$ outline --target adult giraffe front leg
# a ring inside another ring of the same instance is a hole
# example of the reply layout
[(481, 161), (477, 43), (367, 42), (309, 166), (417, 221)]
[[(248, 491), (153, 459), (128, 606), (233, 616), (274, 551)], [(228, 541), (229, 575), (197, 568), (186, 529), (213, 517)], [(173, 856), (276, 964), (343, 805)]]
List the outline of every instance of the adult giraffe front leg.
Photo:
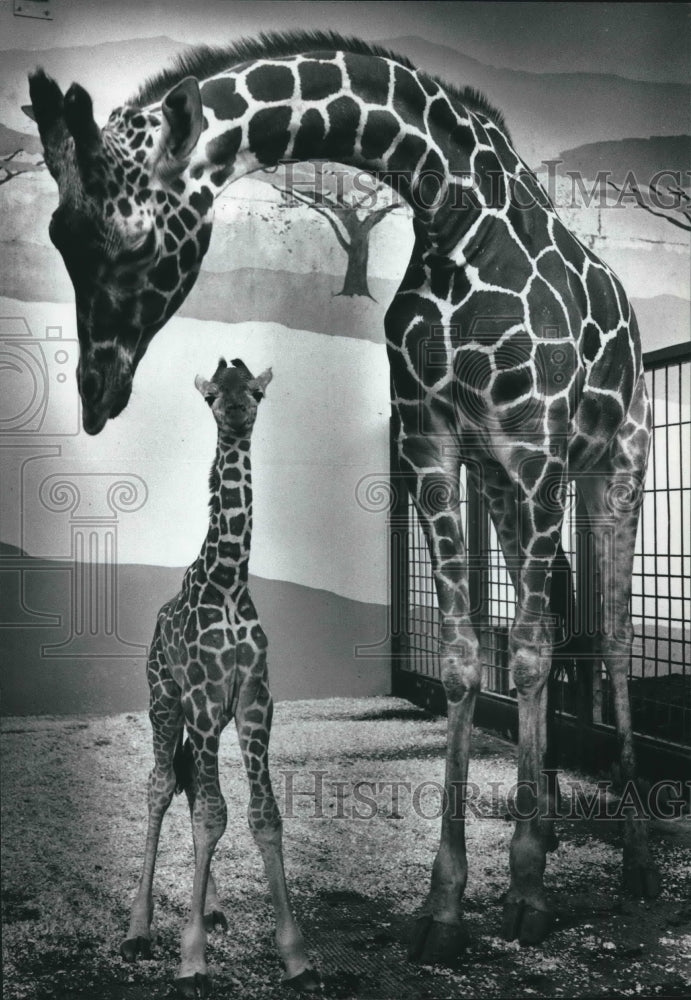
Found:
[(460, 518), (460, 456), (453, 436), (403, 435), (400, 442), (400, 464), (427, 539), (441, 618), (440, 667), (448, 706), (447, 743), (440, 845), (433, 865), (431, 887), (415, 926), (409, 952), (410, 959), (427, 964), (455, 965), (466, 947), (467, 936), (462, 917), (462, 901), (467, 879), (464, 802), (462, 791), (467, 780), (473, 713), (481, 678), (478, 641), (470, 620), (467, 563)]

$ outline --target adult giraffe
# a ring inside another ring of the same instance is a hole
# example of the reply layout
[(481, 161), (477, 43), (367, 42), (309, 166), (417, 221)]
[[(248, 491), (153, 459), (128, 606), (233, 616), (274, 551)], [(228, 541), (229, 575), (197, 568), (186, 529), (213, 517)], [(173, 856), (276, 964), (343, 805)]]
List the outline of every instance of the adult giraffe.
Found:
[[(185, 299), (197, 276), (210, 237), (215, 196), (238, 177), (283, 160), (328, 159), (361, 168), (395, 186), (413, 207), (415, 240), (412, 258), (385, 319), (401, 468), (427, 536), (442, 621), (440, 659), (448, 706), (448, 744), (445, 780), (452, 807), (445, 812), (430, 891), (415, 930), (410, 954), (420, 960), (453, 962), (463, 944), (462, 901), (467, 872), (462, 805), (453, 794), (466, 779), (473, 710), (481, 676), (478, 641), (470, 622), (466, 559), (459, 512), (459, 472), (462, 461), (484, 490), (515, 585), (517, 602), (510, 640), (510, 662), (518, 694), (520, 814), (510, 848), (510, 885), (504, 904), (503, 933), (526, 944), (541, 941), (553, 921), (543, 886), (550, 792), (543, 772), (546, 744), (546, 690), (553, 640), (549, 585), (559, 548), (566, 482), (574, 478), (587, 507), (604, 589), (600, 651), (612, 679), (624, 779), (634, 779), (635, 770), (627, 682), (632, 635), (629, 607), (633, 550), (649, 441), (650, 421), (636, 320), (618, 279), (562, 225), (542, 187), (513, 150), (502, 116), (477, 92), (451, 88), (383, 49), (326, 32), (265, 36), (221, 50), (197, 49), (149, 82), (99, 130), (87, 91), (74, 83), (65, 95), (40, 69), (29, 79), (33, 111), (61, 198), (49, 230), (74, 283), (81, 354), (77, 373), (86, 432), (97, 434), (128, 402), (134, 371), (154, 335)], [(638, 894), (654, 894), (659, 886), (642, 823), (628, 820), (624, 840), (624, 880)]]

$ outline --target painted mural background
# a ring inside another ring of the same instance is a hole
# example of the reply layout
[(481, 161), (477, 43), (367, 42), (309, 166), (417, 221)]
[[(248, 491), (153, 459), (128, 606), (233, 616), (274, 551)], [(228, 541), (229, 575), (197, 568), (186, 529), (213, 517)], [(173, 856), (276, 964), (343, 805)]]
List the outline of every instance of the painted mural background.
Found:
[[(74, 78), (93, 94), (97, 121), (190, 42), (221, 43), (260, 30), (294, 27), (331, 27), (383, 43), (453, 84), (473, 84), (505, 112), (518, 152), (540, 175), (571, 228), (616, 270), (635, 304), (646, 351), (690, 338), (689, 231), (678, 201), (691, 192), (691, 126), (683, 44), (685, 8), (674, 5), (283, 3), (96, 3), (62, 0), (50, 22), (14, 18), (8, 4), (0, 6), (0, 446), (2, 458), (0, 541), (4, 712), (122, 711), (146, 705), (143, 661), (158, 607), (177, 589), (183, 569), (196, 556), (207, 524), (207, 473), (214, 451), (215, 427), (192, 383), (197, 372), (209, 377), (220, 355), (243, 358), (252, 369), (273, 366), (275, 376), (253, 437), (255, 523), (252, 552), (253, 593), (270, 640), (272, 683), (277, 698), (380, 693), (388, 691), (386, 515), (367, 508), (359, 483), (388, 472), (388, 374), (382, 321), (413, 244), (409, 210), (383, 191), (369, 210), (359, 209), (346, 179), (340, 202), (336, 168), (326, 169), (322, 200), (310, 196), (310, 170), (302, 170), (301, 196), (285, 197), (285, 174), (244, 179), (228, 189), (218, 204), (212, 243), (201, 276), (181, 311), (156, 338), (140, 366), (129, 408), (94, 439), (81, 432), (74, 372), (77, 349), (72, 287), (60, 258), (48, 241), (48, 222), (57, 202), (55, 184), (45, 170), (36, 129), (20, 110), (28, 98), (26, 74), (39, 63), (66, 88)], [(353, 241), (374, 211), (380, 213), (367, 234), (366, 283), (352, 284)], [(664, 191), (679, 185), (682, 196), (663, 198), (656, 216), (637, 203), (650, 197), (651, 183)], [(589, 21), (586, 45), (572, 23), (578, 9)]]

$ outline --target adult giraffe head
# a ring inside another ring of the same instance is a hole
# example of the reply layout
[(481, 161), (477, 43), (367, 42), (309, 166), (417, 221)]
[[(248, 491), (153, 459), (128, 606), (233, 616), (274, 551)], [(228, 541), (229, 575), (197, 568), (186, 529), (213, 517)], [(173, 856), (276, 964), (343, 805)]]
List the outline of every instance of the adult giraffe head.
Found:
[(50, 221), (49, 237), (62, 256), (75, 290), (80, 357), (76, 375), (83, 407), (83, 425), (88, 434), (98, 434), (109, 418), (119, 415), (129, 400), (134, 372), (153, 337), (180, 305), (194, 284), (209, 242), (214, 198), (206, 185), (190, 181), (186, 169), (204, 125), (198, 82), (189, 76), (176, 85), (153, 111), (127, 106), (115, 109), (102, 130), (96, 125), (90, 95), (76, 83), (63, 95), (57, 83), (39, 69), (30, 76), (31, 105), (23, 109), (37, 122), (48, 168), (59, 188), (59, 204)]

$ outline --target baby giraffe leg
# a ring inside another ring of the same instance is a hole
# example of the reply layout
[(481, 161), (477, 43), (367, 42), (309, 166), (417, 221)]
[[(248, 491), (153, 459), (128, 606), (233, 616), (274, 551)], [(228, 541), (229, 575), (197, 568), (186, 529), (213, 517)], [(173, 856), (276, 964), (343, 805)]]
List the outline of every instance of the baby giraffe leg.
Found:
[(192, 814), (192, 825), (195, 855), (195, 866), (190, 914), (181, 936), (181, 965), (174, 984), (181, 996), (192, 998), (208, 996), (210, 985), (205, 958), (206, 934), (204, 914), (211, 860), (216, 846), (225, 829), (227, 818), (226, 804), (220, 789), (218, 771), (218, 751), (221, 727), (217, 720), (208, 720), (211, 728), (202, 730), (195, 727), (195, 707), (191, 700), (184, 707), (192, 754), (196, 789)]
[[(191, 818), (193, 817), (196, 794), (195, 773), (191, 745), (188, 740), (181, 748), (176, 763), (176, 773), (187, 797)], [(208, 883), (204, 911), (204, 921), (207, 931), (219, 928), (225, 931), (228, 927), (227, 919), (221, 905), (213, 875), (210, 872)]]
[(269, 885), (276, 918), (276, 944), (285, 969), (283, 982), (301, 991), (314, 992), (320, 990), (320, 979), (309, 963), (302, 934), (292, 912), (285, 876), (282, 849), (282, 820), (273, 794), (268, 767), (268, 747), (273, 708), (272, 699), (265, 679), (251, 677), (241, 688), (235, 720), (241, 749), (250, 785), (250, 799), (248, 809), (249, 826), (262, 857)]
[(150, 958), (150, 928), (153, 912), (152, 885), (161, 825), (176, 788), (176, 779), (173, 762), (176, 748), (180, 739), (183, 723), (179, 689), (169, 674), (160, 646), (160, 636), (157, 628), (149, 657), (148, 673), (151, 695), (150, 721), (152, 725), (155, 763), (148, 780), (148, 809), (149, 813), (144, 862), (138, 890), (132, 905), (128, 932), (120, 947), (121, 956), (127, 961), (134, 961), (137, 957)]

